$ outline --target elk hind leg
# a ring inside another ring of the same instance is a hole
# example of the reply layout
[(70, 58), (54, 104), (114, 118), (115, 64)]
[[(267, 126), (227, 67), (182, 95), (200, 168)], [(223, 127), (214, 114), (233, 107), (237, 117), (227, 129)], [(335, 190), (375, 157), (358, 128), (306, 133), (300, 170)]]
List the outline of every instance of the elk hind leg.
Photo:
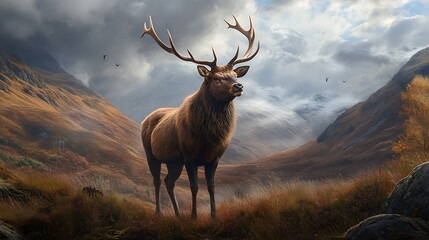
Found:
[(155, 189), (155, 190), (156, 210), (155, 212), (157, 216), (161, 214), (160, 205), (160, 188), (161, 182), (160, 178), (161, 168), (161, 162), (156, 159), (153, 155), (147, 152), (147, 159), (151, 174), (152, 174), (153, 178), (153, 182)]
[(216, 218), (216, 208), (214, 190), (215, 192), (215, 185), (214, 180), (215, 174), (218, 164), (218, 160), (215, 161), (205, 165), (204, 167), (205, 169), (205, 175), (207, 184), (207, 188), (210, 196), (211, 216), (212, 218)]
[(175, 183), (180, 176), (182, 172), (183, 166), (183, 161), (179, 161), (175, 162), (167, 163), (167, 165), (168, 173), (164, 180), (166, 187), (168, 193), (172, 203), (176, 216), (180, 215), (178, 206), (176, 198), (174, 191)]

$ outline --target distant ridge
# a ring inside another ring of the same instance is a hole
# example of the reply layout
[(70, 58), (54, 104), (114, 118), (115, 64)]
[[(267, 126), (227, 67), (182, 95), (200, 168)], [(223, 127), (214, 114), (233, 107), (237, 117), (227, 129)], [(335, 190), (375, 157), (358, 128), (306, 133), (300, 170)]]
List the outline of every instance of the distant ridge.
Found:
[(254, 177), (262, 173), (273, 173), (282, 178), (313, 178), (343, 176), (349, 176), (379, 166), (386, 161), (395, 158), (391, 150), (392, 142), (396, 141), (403, 133), (403, 121), (400, 116), (402, 106), (401, 93), (416, 75), (429, 76), (429, 47), (415, 54), (393, 77), (386, 85), (378, 90), (365, 101), (357, 104), (349, 108), (327, 127), (317, 139), (291, 151), (280, 152), (269, 157), (246, 164), (231, 166), (218, 172), (221, 177), (228, 180), (242, 178), (243, 176)]

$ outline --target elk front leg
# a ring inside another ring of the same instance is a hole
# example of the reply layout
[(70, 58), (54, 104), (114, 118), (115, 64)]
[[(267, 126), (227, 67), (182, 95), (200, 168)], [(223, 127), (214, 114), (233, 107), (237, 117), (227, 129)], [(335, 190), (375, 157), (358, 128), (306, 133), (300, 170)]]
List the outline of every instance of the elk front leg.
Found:
[(167, 191), (171, 200), (176, 216), (180, 216), (176, 198), (174, 193), (174, 189), (176, 180), (180, 177), (183, 167), (183, 161), (181, 160), (176, 162), (168, 163), (167, 164), (168, 173), (164, 181), (167, 189)]
[(197, 203), (198, 183), (198, 167), (194, 162), (194, 161), (185, 160), (185, 165), (189, 180), (190, 183), (190, 187), (192, 195), (192, 218), (195, 219), (197, 218)]
[(218, 164), (218, 159), (204, 166), (205, 170), (205, 175), (207, 184), (207, 188), (210, 196), (211, 216), (212, 218), (216, 218), (216, 208), (214, 192), (215, 188), (214, 178), (215, 174)]

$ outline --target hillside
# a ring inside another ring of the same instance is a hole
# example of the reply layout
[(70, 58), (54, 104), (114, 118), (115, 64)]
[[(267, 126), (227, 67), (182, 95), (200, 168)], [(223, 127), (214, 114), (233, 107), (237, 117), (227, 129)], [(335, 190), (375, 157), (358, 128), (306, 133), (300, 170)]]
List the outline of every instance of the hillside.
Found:
[(230, 166), (219, 172), (218, 176), (226, 180), (237, 179), (244, 177), (254, 177), (261, 174), (273, 173), (282, 178), (304, 177), (302, 178), (346, 176), (379, 166), (386, 161), (393, 159), (392, 145), (403, 133), (403, 121), (400, 115), (402, 103), (401, 95), (415, 75), (429, 75), (429, 47), (415, 54), (393, 77), (387, 84), (369, 97), (366, 101), (358, 103), (341, 114), (333, 123), (329, 125), (317, 139), (291, 151), (281, 152), (266, 158), (247, 164)]
[(345, 110), (346, 106), (350, 106), (347, 101), (343, 102), (338, 100), (338, 96), (334, 96), (317, 94), (307, 99), (303, 99), (292, 108), (287, 101), (284, 101), (273, 93), (266, 93), (266, 95), (258, 95), (249, 89), (250, 93), (239, 99), (235, 100), (237, 115), (237, 123), (231, 143), (222, 158), (221, 163), (235, 164), (249, 162), (267, 157), (275, 153), (296, 148), (315, 138), (318, 135), (341, 113)]
[(42, 55), (37, 58), (31, 58), (26, 61), (31, 67), (25, 64), (22, 59), (0, 50), (0, 125), (0, 160), (12, 168), (31, 168), (46, 172), (71, 174), (80, 179), (83, 183), (94, 184), (98, 187), (113, 189), (122, 193), (136, 194), (143, 197), (149, 197), (146, 188), (149, 184), (146, 164), (139, 134), (139, 127), (136, 123), (120, 112), (107, 101), (86, 87), (78, 80), (64, 71), (53, 58), (48, 55)]

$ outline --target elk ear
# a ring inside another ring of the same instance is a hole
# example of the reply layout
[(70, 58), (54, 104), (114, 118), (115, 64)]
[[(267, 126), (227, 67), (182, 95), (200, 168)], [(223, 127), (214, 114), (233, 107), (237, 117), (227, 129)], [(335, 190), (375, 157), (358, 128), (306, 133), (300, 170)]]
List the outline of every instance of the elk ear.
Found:
[(209, 71), (205, 66), (199, 65), (198, 64), (197, 69), (199, 73), (202, 77), (207, 77), (209, 75)]
[(246, 74), (250, 67), (248, 66), (242, 66), (240, 67), (239, 67), (235, 69), (234, 68), (234, 72), (237, 74), (237, 78), (243, 77)]

